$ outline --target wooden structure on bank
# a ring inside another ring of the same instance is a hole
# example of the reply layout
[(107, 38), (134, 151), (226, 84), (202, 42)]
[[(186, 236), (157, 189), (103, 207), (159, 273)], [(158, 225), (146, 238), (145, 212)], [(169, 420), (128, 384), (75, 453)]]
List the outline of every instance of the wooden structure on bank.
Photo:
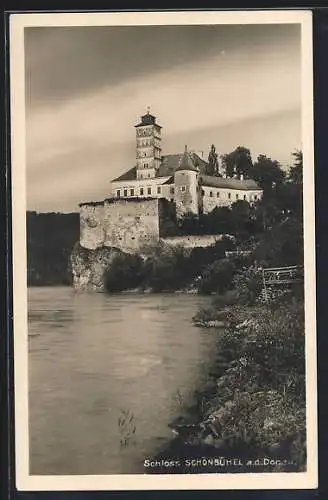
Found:
[(246, 257), (252, 255), (253, 251), (247, 251), (237, 250), (235, 251), (225, 251), (225, 254), (226, 258), (240, 257)]
[(272, 287), (277, 287), (282, 286), (283, 288), (295, 284), (304, 282), (304, 270), (303, 266), (288, 266), (286, 267), (262, 268), (263, 290), (265, 299), (268, 300), (268, 290)]

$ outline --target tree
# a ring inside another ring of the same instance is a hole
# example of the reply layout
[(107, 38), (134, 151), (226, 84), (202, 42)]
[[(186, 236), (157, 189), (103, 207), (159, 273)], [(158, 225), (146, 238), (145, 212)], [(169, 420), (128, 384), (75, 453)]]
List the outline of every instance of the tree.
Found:
[(218, 154), (216, 153), (216, 149), (214, 145), (212, 144), (210, 152), (208, 156), (207, 174), (212, 176), (220, 174), (219, 173)]
[(204, 273), (199, 283), (199, 292), (205, 294), (214, 292), (223, 293), (227, 290), (231, 288), (233, 279), (235, 272), (235, 266), (230, 260), (226, 259), (221, 259), (216, 261), (215, 261), (210, 265), (208, 267)]
[(138, 287), (142, 282), (144, 277), (143, 270), (144, 272), (143, 260), (138, 254), (124, 254), (115, 256), (111, 264), (104, 276), (104, 283), (105, 289), (109, 292), (121, 292), (121, 291)]
[(235, 174), (240, 177), (242, 175), (247, 178), (250, 170), (252, 167), (252, 161), (251, 154), (249, 149), (242, 146), (238, 146), (235, 150), (230, 153), (221, 156), (221, 160), (226, 172), (227, 177), (233, 177)]
[(257, 160), (252, 167), (249, 172), (249, 176), (256, 181), (263, 190), (264, 196), (270, 194), (273, 188), (280, 184), (284, 181), (285, 175), (284, 171), (281, 168), (279, 162), (261, 154), (258, 156)]
[(242, 233), (246, 234), (246, 237), (249, 237), (249, 228), (251, 212), (249, 203), (247, 201), (239, 200), (231, 204), (231, 224), (233, 229), (233, 233), (236, 234), (241, 235)]
[(301, 150), (295, 150), (292, 154), (293, 158), (294, 156), (294, 161), (293, 166), (290, 167), (288, 175), (288, 180), (293, 183), (298, 185), (302, 183), (303, 179), (303, 155)]

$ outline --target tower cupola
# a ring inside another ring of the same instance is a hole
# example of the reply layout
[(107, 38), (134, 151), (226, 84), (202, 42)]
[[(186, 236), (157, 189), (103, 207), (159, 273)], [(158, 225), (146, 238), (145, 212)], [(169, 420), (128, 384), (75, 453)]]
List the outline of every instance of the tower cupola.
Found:
[(156, 123), (156, 117), (150, 113), (150, 109), (148, 107), (146, 115), (141, 116), (141, 121), (135, 126), (136, 130), (136, 155), (137, 177), (138, 180), (156, 177), (161, 161), (161, 126)]

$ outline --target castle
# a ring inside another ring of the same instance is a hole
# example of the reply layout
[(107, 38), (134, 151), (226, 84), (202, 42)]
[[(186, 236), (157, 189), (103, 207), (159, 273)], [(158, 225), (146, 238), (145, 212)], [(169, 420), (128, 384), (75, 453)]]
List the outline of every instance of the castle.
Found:
[(80, 245), (86, 248), (93, 249), (103, 246), (112, 246), (127, 251), (135, 251), (145, 245), (153, 244), (165, 235), (165, 222), (169, 214), (178, 220), (187, 215), (197, 216), (210, 213), (215, 207), (228, 206), (239, 200), (245, 200), (251, 204), (262, 198), (262, 191), (254, 180), (235, 175), (231, 178), (227, 177), (218, 160), (218, 156), (213, 145), (207, 162), (200, 155), (188, 150), (186, 145), (183, 153), (166, 155), (162, 156), (161, 137), (162, 128), (148, 109), (147, 113), (141, 117), (141, 121), (136, 126), (136, 165), (111, 181), (109, 197), (103, 201), (80, 203)]

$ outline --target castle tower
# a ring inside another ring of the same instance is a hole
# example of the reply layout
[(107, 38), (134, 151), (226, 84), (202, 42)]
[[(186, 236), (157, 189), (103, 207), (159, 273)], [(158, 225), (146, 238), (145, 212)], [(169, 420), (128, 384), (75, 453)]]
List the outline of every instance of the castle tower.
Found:
[(136, 125), (136, 154), (137, 176), (137, 180), (155, 177), (161, 162), (161, 127), (156, 122), (156, 117), (150, 114), (149, 107), (147, 112), (148, 113), (141, 117), (141, 122)]
[(193, 162), (191, 155), (187, 152), (187, 146), (185, 146), (185, 150), (179, 165), (174, 174), (175, 192), (176, 215), (177, 219), (181, 218), (187, 214), (199, 215), (199, 173)]

